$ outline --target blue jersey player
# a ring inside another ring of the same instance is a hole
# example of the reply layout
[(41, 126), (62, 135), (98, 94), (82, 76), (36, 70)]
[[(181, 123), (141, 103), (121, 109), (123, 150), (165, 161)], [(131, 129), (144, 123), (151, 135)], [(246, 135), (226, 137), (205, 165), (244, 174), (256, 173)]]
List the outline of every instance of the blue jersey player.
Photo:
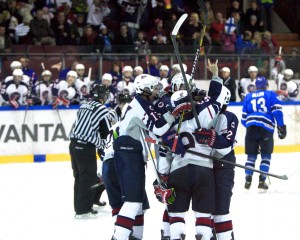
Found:
[[(255, 83), (256, 87), (256, 91), (246, 95), (243, 105), (242, 116), (242, 124), (246, 127), (245, 148), (247, 156), (246, 167), (255, 167), (255, 162), (260, 151), (261, 157), (260, 170), (265, 172), (269, 171), (271, 156), (273, 152), (274, 142), (273, 133), (277, 123), (278, 137), (283, 140), (286, 136), (286, 126), (284, 122), (281, 102), (278, 98), (275, 92), (266, 90), (268, 85), (267, 79), (263, 77), (258, 77)], [(245, 169), (246, 177), (245, 189), (249, 189), (251, 185), (252, 179), (253, 171)], [(259, 182), (258, 189), (268, 190), (268, 186), (265, 182), (266, 176), (262, 174), (259, 177)]]

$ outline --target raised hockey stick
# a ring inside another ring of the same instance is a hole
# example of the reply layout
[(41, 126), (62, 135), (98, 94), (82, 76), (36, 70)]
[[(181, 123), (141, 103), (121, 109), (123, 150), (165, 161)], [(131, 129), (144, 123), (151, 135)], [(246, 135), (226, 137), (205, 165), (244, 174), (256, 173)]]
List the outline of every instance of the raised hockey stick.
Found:
[(195, 58), (193, 64), (191, 74), (191, 78), (190, 80), (191, 82), (193, 78), (194, 80), (195, 69), (196, 71), (196, 65), (197, 65), (201, 50), (201, 49), (203, 42), (204, 37), (206, 32), (207, 23), (208, 19), (208, 11), (205, 2), (202, 0), (200, 0), (200, 6), (204, 13), (205, 14), (204, 19), (204, 23), (200, 38), (199, 43), (199, 47), (197, 48)]
[(201, 129), (200, 123), (198, 117), (195, 106), (190, 89), (189, 84), (185, 75), (185, 70), (184, 72), (182, 61), (179, 52), (178, 45), (176, 40), (178, 32), (181, 26), (186, 19), (188, 15), (189, 14), (183, 14), (179, 19), (174, 27), (173, 32), (172, 30), (171, 37), (172, 41), (175, 52), (175, 54), (181, 70), (185, 85), (192, 107), (192, 110), (197, 126), (198, 129)]
[[(225, 163), (241, 168), (253, 171), (264, 175), (276, 178), (283, 180), (288, 180), (288, 179), (287, 175), (279, 175), (266, 172), (253, 168), (249, 167), (236, 163), (234, 163), (224, 159), (220, 159), (216, 157), (208, 155), (202, 153), (187, 149), (186, 152), (194, 155), (197, 156), (208, 158), (214, 161), (217, 161)], [(148, 142), (160, 145), (166, 147), (163, 143), (155, 140), (151, 138), (146, 138), (145, 141)]]

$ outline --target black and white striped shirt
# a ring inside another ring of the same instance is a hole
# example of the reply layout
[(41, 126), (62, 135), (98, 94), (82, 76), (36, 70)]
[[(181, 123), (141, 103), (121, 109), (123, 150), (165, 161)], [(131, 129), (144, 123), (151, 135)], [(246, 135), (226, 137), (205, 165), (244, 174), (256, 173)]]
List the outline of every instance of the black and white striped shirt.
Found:
[(89, 142), (93, 144), (98, 148), (101, 148), (109, 132), (111, 125), (109, 118), (109, 113), (108, 109), (97, 100), (92, 100), (92, 101), (82, 104), (79, 109), (77, 113), (77, 117), (75, 121), (74, 126), (70, 135), (70, 139), (77, 139)]

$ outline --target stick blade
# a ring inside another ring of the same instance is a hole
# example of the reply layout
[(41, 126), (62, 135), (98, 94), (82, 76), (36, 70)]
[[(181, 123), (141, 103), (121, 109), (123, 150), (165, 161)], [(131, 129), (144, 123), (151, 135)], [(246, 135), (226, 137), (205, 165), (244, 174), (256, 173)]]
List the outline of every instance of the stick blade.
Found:
[(174, 28), (171, 34), (172, 36), (176, 36), (177, 35), (179, 30), (181, 26), (188, 16), (189, 15), (185, 13), (185, 14), (182, 15), (179, 19), (174, 27)]
[(282, 175), (281, 178), (283, 180), (288, 180), (288, 179), (287, 175)]

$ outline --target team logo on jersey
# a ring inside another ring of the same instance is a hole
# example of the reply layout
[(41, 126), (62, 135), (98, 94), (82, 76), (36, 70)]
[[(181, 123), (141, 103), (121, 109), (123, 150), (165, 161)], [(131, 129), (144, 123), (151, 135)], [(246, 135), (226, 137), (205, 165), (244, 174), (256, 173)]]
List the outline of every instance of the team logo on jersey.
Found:
[(249, 84), (247, 88), (248, 92), (251, 93), (249, 92), (254, 92), (255, 90), (255, 85), (251, 84)]
[(11, 92), (10, 99), (16, 100), (14, 101), (18, 101), (20, 98), (20, 93), (18, 92), (13, 92), (12, 94)]
[(164, 103), (163, 102), (159, 102), (157, 106), (157, 107), (162, 108), (164, 107)]
[(287, 84), (285, 83), (281, 83), (280, 88), (280, 90), (287, 90)]

